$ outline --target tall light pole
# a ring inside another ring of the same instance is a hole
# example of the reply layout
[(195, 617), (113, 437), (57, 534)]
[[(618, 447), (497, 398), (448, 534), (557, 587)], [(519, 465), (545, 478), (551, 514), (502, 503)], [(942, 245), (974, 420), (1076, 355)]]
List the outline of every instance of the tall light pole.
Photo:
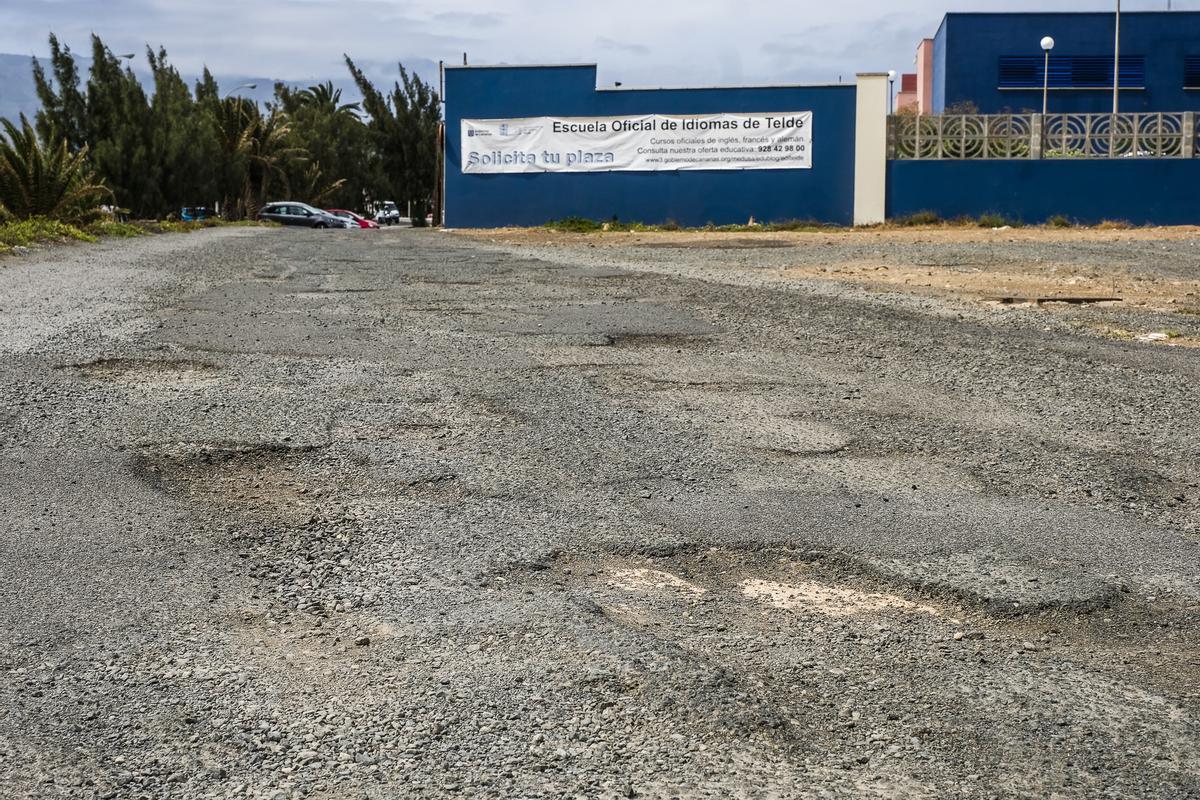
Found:
[(893, 113), (894, 93), (894, 83), (897, 74), (895, 70), (889, 70), (888, 73), (889, 86), (888, 107), (888, 112), (889, 114)]
[(1054, 40), (1051, 36), (1046, 36), (1041, 39), (1040, 44), (1044, 52), (1044, 61), (1043, 106), (1042, 113), (1044, 117), (1047, 113), (1048, 107), (1049, 58), (1051, 50), (1056, 46)]
[(1119, 68), (1120, 46), (1120, 19), (1121, 7), (1120, 0), (1116, 0), (1115, 28), (1114, 45), (1114, 69), (1113, 92), (1113, 114), (1117, 115), (1119, 107)]

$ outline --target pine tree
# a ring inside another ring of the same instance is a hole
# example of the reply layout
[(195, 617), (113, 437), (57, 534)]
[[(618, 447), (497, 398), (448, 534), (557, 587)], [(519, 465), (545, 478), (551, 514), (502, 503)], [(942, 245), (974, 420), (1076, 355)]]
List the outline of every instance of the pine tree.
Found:
[(252, 216), (263, 203), (286, 196), (318, 204), (362, 210), (370, 199), (391, 199), (412, 204), (415, 224), (423, 224), (435, 184), (439, 99), (430, 87), (400, 65), (400, 79), (386, 96), (375, 88), (347, 56), (346, 62), (365, 99), (362, 104), (342, 102), (341, 92), (330, 81), (298, 91), (276, 86), (276, 102), (262, 107), (244, 98), (222, 98), (217, 82), (208, 68), (190, 91), (162, 48), (146, 50), (153, 86), (149, 94), (131, 70), (95, 34), (92, 38), (92, 65), (84, 87), (72, 51), (50, 35), (50, 74), (35, 58), (32, 71), (41, 105), (35, 128), (47, 151), (81, 155), (77, 167), (90, 169), (111, 191), (116, 203), (140, 217), (161, 217), (175, 213), (182, 207), (218, 202), (225, 217)]
[(36, 114), (37, 129), (43, 140), (49, 141), (62, 136), (71, 152), (77, 152), (86, 146), (85, 130), (86, 124), (86, 101), (79, 88), (79, 73), (74, 57), (69, 48), (60, 44), (53, 32), (49, 37), (51, 64), (54, 75), (53, 83), (46, 75), (41, 63), (36, 57), (32, 59), (35, 88), (42, 107)]
[(349, 56), (345, 56), (347, 67), (364, 97), (363, 106), (370, 118), (369, 127), (382, 176), (380, 183), (398, 202), (411, 204), (413, 225), (424, 225), (426, 216), (430, 209), (437, 178), (437, 135), (441, 119), (440, 100), (436, 92), (415, 74), (410, 74), (402, 64), (398, 65), (401, 79), (387, 96), (383, 95), (356, 66)]
[(165, 51), (161, 47), (158, 52), (147, 51), (154, 82), (154, 93), (150, 108), (150, 160), (159, 179), (158, 194), (162, 201), (154, 213), (160, 216), (176, 212), (183, 206), (210, 205), (216, 197), (217, 181), (213, 165), (217, 160), (217, 148), (210, 118), (193, 96), (175, 68), (168, 64)]
[(155, 216), (166, 205), (160, 189), (162, 166), (153, 159), (152, 127), (149, 104), (145, 91), (130, 68), (124, 68), (98, 36), (92, 35), (92, 64), (87, 87), (87, 106), (85, 136), (91, 151), (91, 159), (98, 173), (104, 177), (115, 193), (119, 204), (132, 210), (133, 214), (140, 217)]

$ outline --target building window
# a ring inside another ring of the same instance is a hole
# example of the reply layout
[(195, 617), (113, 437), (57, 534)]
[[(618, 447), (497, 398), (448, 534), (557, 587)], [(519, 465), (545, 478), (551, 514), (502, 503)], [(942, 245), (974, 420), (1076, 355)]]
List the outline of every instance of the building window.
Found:
[[(1112, 87), (1113, 71), (1113, 58), (1109, 56), (1077, 56), (1051, 55), (1049, 63), (1049, 87), (1061, 89), (1099, 89)], [(1040, 89), (1043, 85), (1044, 56), (1001, 56), (999, 62), (999, 89)], [(1120, 57), (1120, 87), (1144, 89), (1145, 79), (1145, 58), (1139, 54)], [(1200, 59), (1196, 59), (1197, 88), (1200, 88)]]
[(1186, 56), (1185, 61), (1184, 88), (1189, 89), (1200, 89), (1200, 56)]

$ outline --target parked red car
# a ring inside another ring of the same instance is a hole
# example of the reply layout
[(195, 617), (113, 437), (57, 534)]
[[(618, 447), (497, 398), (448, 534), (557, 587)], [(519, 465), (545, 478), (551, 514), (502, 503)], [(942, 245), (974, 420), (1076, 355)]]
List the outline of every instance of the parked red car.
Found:
[(358, 227), (364, 229), (376, 229), (380, 227), (378, 223), (363, 217), (353, 212), (342, 209), (326, 209), (327, 213), (349, 220), (357, 224)]

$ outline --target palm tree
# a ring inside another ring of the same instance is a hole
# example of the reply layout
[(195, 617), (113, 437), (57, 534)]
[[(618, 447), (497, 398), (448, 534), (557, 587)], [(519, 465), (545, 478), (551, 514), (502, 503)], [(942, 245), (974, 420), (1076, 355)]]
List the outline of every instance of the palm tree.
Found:
[(346, 179), (342, 178), (331, 181), (326, 177), (321, 166), (318, 162), (306, 162), (297, 175), (292, 178), (289, 187), (289, 195), (296, 199), (314, 206), (326, 206), (331, 199), (346, 183)]
[(245, 135), (247, 167), (242, 197), (245, 213), (251, 215), (266, 202), (273, 183), (277, 182), (286, 186), (288, 166), (306, 155), (304, 149), (292, 145), (289, 140), (290, 126), (285, 114), (273, 107), (265, 117), (255, 107), (255, 112), (247, 126)]
[(295, 96), (298, 105), (302, 107), (309, 107), (323, 115), (339, 117), (352, 117), (357, 120), (360, 107), (358, 103), (340, 104), (342, 89), (334, 89), (332, 81), (327, 81), (323, 83), (311, 86), (299, 92)]
[(255, 121), (259, 115), (257, 107), (252, 101), (235, 97), (219, 99), (214, 96), (205, 100), (209, 103), (210, 121), (220, 155), (219, 172), (217, 178), (218, 192), (223, 214), (228, 218), (239, 218), (245, 214), (242, 200)]
[(225, 171), (220, 180), (223, 208), (227, 217), (238, 218), (251, 216), (266, 202), (271, 191), (276, 187), (286, 188), (288, 167), (304, 158), (304, 150), (290, 143), (290, 124), (285, 114), (273, 107), (265, 115), (255, 102), (239, 98), (226, 98), (211, 105), (212, 122)]
[(28, 218), (37, 216), (73, 222), (95, 216), (102, 201), (112, 197), (111, 191), (96, 178), (86, 164), (88, 150), (86, 146), (72, 154), (64, 137), (52, 142), (43, 142), (27, 118), (21, 114), (19, 127), (6, 119), (0, 119), (7, 141), (0, 139), (0, 217)]

